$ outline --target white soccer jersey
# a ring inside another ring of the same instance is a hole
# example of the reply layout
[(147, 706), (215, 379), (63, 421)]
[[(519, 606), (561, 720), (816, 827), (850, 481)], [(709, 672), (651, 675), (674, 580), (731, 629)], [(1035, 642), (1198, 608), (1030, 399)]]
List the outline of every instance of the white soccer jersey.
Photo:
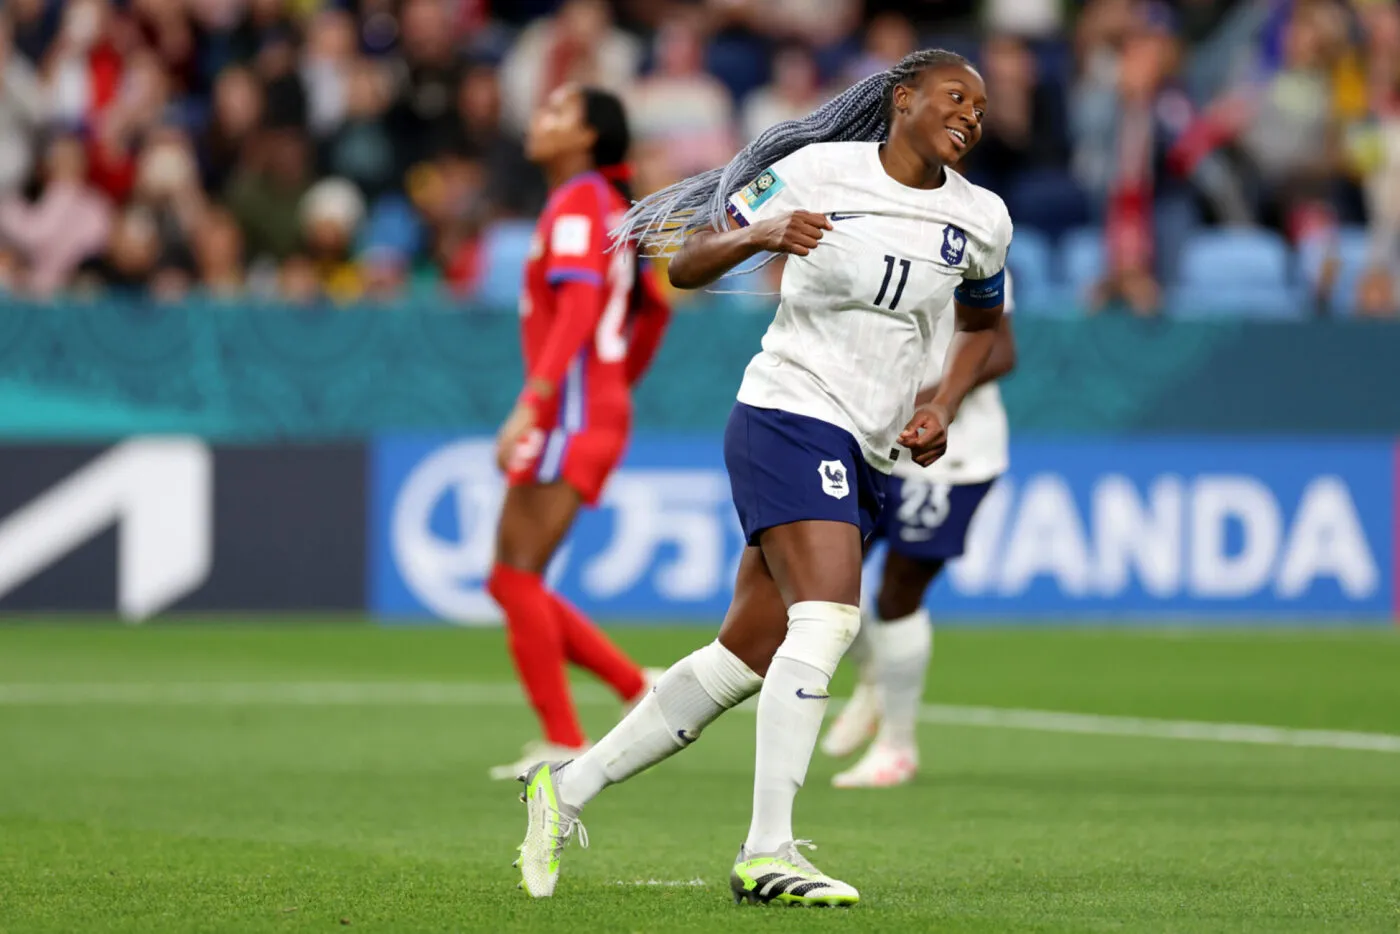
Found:
[[(928, 467), (920, 467), (909, 458), (900, 458), (893, 472), (900, 477), (922, 479), (928, 482), (955, 485), (982, 483), (1000, 476), (1009, 468), (1009, 433), (1007, 416), (997, 383), (991, 382), (972, 390), (966, 397), (948, 433), (948, 446), (944, 456)], [(936, 325), (932, 354), (922, 383), (925, 387), (940, 380), (947, 351), (954, 333), (954, 313), (951, 304)], [(1006, 276), (1004, 311), (1011, 314), (1014, 304), (1010, 272)]]
[(911, 189), (891, 179), (880, 162), (877, 143), (827, 143), (810, 145), (776, 163), (730, 199), (731, 215), (745, 225), (801, 209), (826, 215), (834, 225), (807, 257), (787, 256), (776, 314), (762, 341), (762, 349), (748, 365), (737, 397), (741, 403), (818, 418), (852, 432), (871, 466), (888, 473), (902, 452), (895, 440), (910, 417), (931, 356), (937, 320), (950, 308), (953, 292), (962, 280), (985, 280), (1002, 271), (1013, 230), (1002, 199), (947, 169), (944, 185), (932, 190)]

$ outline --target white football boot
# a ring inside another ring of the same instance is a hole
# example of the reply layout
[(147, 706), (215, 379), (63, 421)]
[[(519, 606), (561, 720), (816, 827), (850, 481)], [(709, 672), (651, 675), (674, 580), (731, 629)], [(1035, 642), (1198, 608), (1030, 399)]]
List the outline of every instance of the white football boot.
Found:
[(489, 770), (489, 777), (494, 780), (510, 780), (515, 779), (535, 765), (547, 761), (566, 761), (577, 757), (587, 751), (588, 745), (577, 747), (570, 747), (543, 741), (535, 741), (524, 746), (521, 757), (513, 762), (493, 767)]
[(837, 788), (885, 788), (906, 784), (914, 779), (918, 770), (918, 750), (901, 748), (885, 744), (877, 740), (853, 767), (834, 776), (831, 783)]
[(798, 840), (787, 843), (773, 853), (750, 853), (742, 846), (731, 873), (730, 884), (735, 903), (765, 904), (776, 903), (793, 907), (848, 907), (859, 903), (859, 893), (854, 887), (825, 875), (797, 851), (798, 847), (817, 848), (810, 841)]
[(821, 741), (821, 749), (826, 755), (837, 758), (843, 758), (854, 753), (876, 734), (880, 719), (880, 708), (875, 685), (858, 682), (850, 699), (842, 707)]
[(558, 795), (555, 779), (559, 770), (568, 763), (547, 762), (538, 764), (517, 777), (526, 787), (520, 798), (527, 805), (527, 832), (514, 866), (521, 871), (521, 882), (517, 885), (534, 898), (551, 897), (558, 881), (562, 851), (572, 839), (577, 839), (581, 848), (588, 848), (587, 831), (579, 819), (579, 809), (564, 804)]

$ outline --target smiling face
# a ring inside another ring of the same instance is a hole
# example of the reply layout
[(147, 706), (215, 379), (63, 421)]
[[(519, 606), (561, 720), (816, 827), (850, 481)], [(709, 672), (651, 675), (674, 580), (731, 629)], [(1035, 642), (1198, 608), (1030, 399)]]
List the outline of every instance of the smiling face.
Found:
[(893, 120), (891, 135), (899, 134), (910, 147), (929, 164), (955, 165), (965, 157), (981, 138), (987, 100), (985, 84), (977, 71), (963, 64), (949, 64), (926, 68), (908, 83), (896, 85), (893, 92)]

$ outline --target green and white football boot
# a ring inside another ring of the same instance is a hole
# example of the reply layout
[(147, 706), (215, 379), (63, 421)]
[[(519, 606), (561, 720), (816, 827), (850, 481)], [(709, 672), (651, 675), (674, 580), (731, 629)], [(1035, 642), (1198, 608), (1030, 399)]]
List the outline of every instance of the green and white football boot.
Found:
[(775, 903), (793, 907), (848, 907), (859, 903), (859, 893), (854, 887), (825, 875), (797, 851), (797, 847), (817, 848), (810, 841), (799, 840), (787, 843), (773, 853), (750, 853), (742, 846), (731, 873), (730, 884), (735, 903), (767, 904)]
[(562, 850), (575, 838), (584, 849), (588, 846), (587, 831), (579, 820), (579, 810), (562, 802), (557, 793), (555, 776), (567, 762), (541, 762), (517, 777), (526, 787), (520, 797), (527, 807), (527, 832), (515, 865), (521, 872), (521, 881), (518, 886), (535, 898), (552, 897), (559, 876)]

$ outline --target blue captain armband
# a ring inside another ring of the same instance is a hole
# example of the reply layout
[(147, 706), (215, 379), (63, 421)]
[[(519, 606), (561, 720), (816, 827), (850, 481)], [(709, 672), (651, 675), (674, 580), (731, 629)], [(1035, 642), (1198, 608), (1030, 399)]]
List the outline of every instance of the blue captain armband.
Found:
[(964, 280), (955, 288), (954, 297), (958, 303), (974, 308), (989, 309), (996, 308), (1004, 303), (1005, 269), (988, 278), (979, 280)]

